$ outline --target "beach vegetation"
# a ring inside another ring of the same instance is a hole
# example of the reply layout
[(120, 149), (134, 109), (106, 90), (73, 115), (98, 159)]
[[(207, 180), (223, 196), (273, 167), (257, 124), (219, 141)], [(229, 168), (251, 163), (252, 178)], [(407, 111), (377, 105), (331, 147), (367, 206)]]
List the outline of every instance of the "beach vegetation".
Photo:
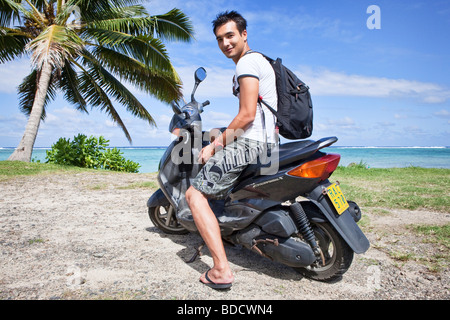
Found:
[(108, 141), (102, 136), (98, 137), (90, 136), (89, 138), (83, 134), (79, 134), (72, 139), (60, 138), (57, 142), (52, 145), (51, 149), (46, 151), (46, 159), (48, 163), (53, 163), (63, 165), (75, 166), (85, 168), (102, 169), (125, 172), (138, 172), (140, 165), (133, 161), (124, 158), (121, 151), (116, 148), (108, 148)]
[(365, 162), (361, 160), (359, 163), (351, 162), (353, 163), (348, 164), (348, 167), (353, 168), (360, 168), (364, 169), (369, 168), (369, 165)]
[(80, 112), (88, 113), (88, 107), (97, 108), (108, 115), (113, 122), (121, 128), (130, 143), (133, 141), (115, 105), (119, 104), (135, 117), (145, 120), (151, 126), (155, 126), (155, 121), (149, 112), (128, 87), (131, 85), (163, 102), (167, 103), (182, 96), (181, 81), (170, 60), (164, 43), (168, 41), (181, 41), (188, 42), (193, 39), (193, 27), (189, 18), (181, 11), (175, 8), (164, 14), (151, 16), (138, 0), (98, 0), (94, 1), (82, 0), (1, 0), (0, 5), (0, 64), (29, 56), (31, 60), (32, 70), (18, 87), (19, 103), (20, 110), (29, 117), (22, 139), (8, 160), (30, 162), (33, 148), (40, 124), (46, 117), (46, 108), (59, 93)]
[(362, 166), (358, 166), (346, 167), (340, 166), (329, 179), (339, 181), (342, 189), (347, 198), (356, 202), (363, 207), (391, 209), (428, 209), (443, 212), (448, 212), (450, 205), (450, 169), (413, 167), (399, 168), (369, 168)]

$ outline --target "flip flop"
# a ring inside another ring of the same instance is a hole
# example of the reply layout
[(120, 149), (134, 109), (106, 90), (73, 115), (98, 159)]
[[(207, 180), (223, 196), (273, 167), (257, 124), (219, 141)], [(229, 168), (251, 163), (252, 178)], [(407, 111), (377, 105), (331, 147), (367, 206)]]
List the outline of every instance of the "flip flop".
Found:
[(205, 274), (205, 279), (210, 283), (206, 283), (200, 280), (199, 281), (205, 285), (214, 289), (219, 290), (225, 290), (231, 288), (232, 284), (233, 283), (216, 283), (211, 280), (208, 276), (208, 272), (212, 269), (209, 269)]

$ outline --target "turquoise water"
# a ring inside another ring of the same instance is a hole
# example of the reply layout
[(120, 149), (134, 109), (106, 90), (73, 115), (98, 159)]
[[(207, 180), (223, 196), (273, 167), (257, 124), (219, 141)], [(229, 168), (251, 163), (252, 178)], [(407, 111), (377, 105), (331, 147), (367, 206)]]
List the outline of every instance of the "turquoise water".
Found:
[[(432, 147), (428, 148), (418, 147), (329, 147), (322, 150), (329, 153), (337, 153), (341, 155), (340, 165), (346, 166), (353, 162), (358, 164), (361, 162), (372, 168), (379, 168), (402, 167), (414, 166), (430, 168), (446, 168), (450, 169), (450, 148), (446, 147)], [(133, 148), (127, 147), (119, 147), (125, 158), (137, 162), (141, 165), (139, 172), (145, 173), (158, 171), (159, 160), (167, 147), (137, 147)], [(37, 161), (45, 162), (46, 148), (36, 148), (33, 152), (32, 158)], [(0, 148), (0, 160), (6, 160), (13, 151), (13, 148)]]
[(337, 153), (341, 155), (340, 165), (346, 166), (353, 162), (359, 164), (360, 162), (365, 163), (368, 167), (379, 168), (404, 167), (414, 166), (428, 168), (446, 168), (450, 169), (450, 148), (446, 147), (431, 147), (427, 148), (419, 147), (330, 147), (323, 150), (330, 153)]
[[(144, 173), (153, 172), (157, 172), (158, 170), (159, 161), (166, 149), (166, 147), (138, 147), (134, 148), (124, 147), (119, 147), (119, 148), (123, 154), (121, 155), (125, 158), (131, 160), (140, 164), (139, 172)], [(46, 150), (49, 150), (51, 148), (34, 148), (32, 155), (32, 161), (46, 162)], [(0, 148), (0, 161), (5, 160), (11, 155), (15, 148)]]

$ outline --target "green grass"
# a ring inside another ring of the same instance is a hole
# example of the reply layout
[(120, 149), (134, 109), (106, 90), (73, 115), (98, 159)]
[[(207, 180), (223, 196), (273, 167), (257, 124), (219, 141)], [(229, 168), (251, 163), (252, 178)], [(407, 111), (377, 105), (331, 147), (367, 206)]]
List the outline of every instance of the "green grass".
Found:
[[(330, 178), (330, 181), (338, 181), (347, 199), (355, 201), (363, 208), (363, 212), (370, 212), (378, 216), (389, 215), (389, 209), (398, 209), (417, 210), (424, 209), (439, 212), (450, 213), (450, 169), (439, 169), (415, 167), (399, 168), (369, 168), (364, 162), (346, 167), (339, 167)], [(450, 247), (450, 224), (436, 225), (419, 224), (406, 226), (406, 229), (398, 226), (398, 232), (405, 232), (412, 235), (419, 242), (432, 245), (428, 250), (410, 250), (411, 248), (392, 243), (388, 246), (378, 248), (386, 251), (390, 257), (401, 263), (406, 263), (410, 261), (415, 261), (425, 265), (431, 272), (439, 272), (448, 268), (450, 259), (449, 251)], [(363, 214), (363, 218), (358, 224), (368, 232), (374, 227), (367, 215)], [(385, 237), (382, 230), (377, 230), (377, 238)], [(421, 246), (414, 244), (414, 248)]]
[(158, 183), (155, 181), (147, 181), (143, 182), (138, 182), (134, 183), (124, 186), (118, 187), (118, 189), (158, 189), (159, 187)]
[(450, 261), (450, 224), (447, 224), (441, 225), (410, 225), (406, 227), (413, 232), (420, 240), (423, 243), (432, 245), (434, 249), (432, 250), (427, 250), (425, 254), (414, 256), (411, 258), (427, 266), (428, 270), (432, 272), (439, 272), (448, 268)]
[(28, 239), (28, 244), (31, 245), (37, 243), (44, 243), (45, 241), (44, 239), (40, 238), (34, 238), (29, 240)]
[(379, 208), (398, 208), (414, 210), (420, 208), (433, 210), (443, 212), (450, 212), (450, 169), (440, 169), (413, 167), (401, 168), (390, 168), (386, 169), (374, 168), (367, 169), (364, 165), (356, 165), (349, 167), (339, 167), (329, 179), (333, 181), (339, 180), (342, 189), (347, 198), (357, 202), (360, 206)]
[(450, 250), (450, 224), (446, 224), (441, 226), (427, 225), (414, 225), (410, 226), (414, 232), (420, 235), (424, 236), (424, 242), (430, 243), (434, 243), (444, 247), (448, 253)]
[(56, 173), (77, 172), (81, 172), (93, 169), (85, 169), (72, 166), (67, 166), (45, 163), (39, 163), (31, 162), (29, 163), (17, 161), (0, 161), (0, 181), (5, 180), (12, 177), (26, 175), (46, 174), (47, 173), (53, 174)]

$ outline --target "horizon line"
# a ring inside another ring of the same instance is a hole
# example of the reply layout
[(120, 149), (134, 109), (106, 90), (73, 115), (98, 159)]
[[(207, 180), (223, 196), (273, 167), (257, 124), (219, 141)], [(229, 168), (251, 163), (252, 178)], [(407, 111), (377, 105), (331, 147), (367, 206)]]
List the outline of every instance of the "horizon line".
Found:
[[(365, 149), (376, 148), (415, 148), (434, 149), (432, 148), (439, 149), (443, 149), (450, 148), (450, 146), (349, 146), (351, 145), (345, 146), (340, 146), (332, 145), (334, 146), (329, 146), (326, 148), (367, 148)], [(160, 149), (169, 147), (167, 146), (109, 146), (105, 148), (118, 148), (133, 149), (156, 148)], [(17, 148), (18, 147), (11, 147), (5, 146), (7, 147), (0, 147), (0, 150), (13, 150)], [(43, 147), (39, 146), (37, 147), (33, 147), (33, 151), (35, 149), (49, 149), (53, 148), (51, 146), (47, 147)]]

